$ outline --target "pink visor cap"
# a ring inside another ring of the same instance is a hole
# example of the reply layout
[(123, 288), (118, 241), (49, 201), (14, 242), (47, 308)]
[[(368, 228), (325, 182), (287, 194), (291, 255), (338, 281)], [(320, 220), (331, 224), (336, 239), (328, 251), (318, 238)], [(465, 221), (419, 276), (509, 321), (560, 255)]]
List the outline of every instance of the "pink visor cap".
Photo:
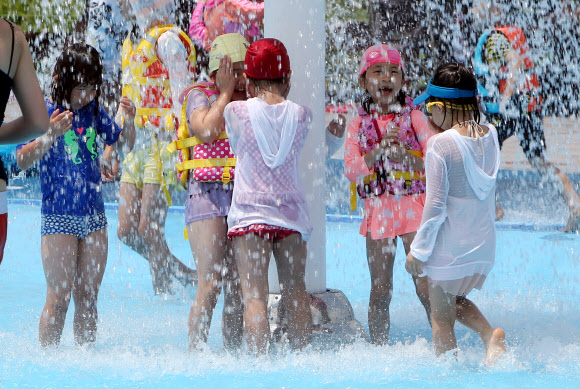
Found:
[(377, 63), (390, 63), (395, 64), (401, 67), (405, 71), (401, 56), (399, 52), (394, 48), (386, 44), (377, 44), (368, 48), (364, 53), (361, 60), (360, 67), (359, 75), (363, 75), (364, 72), (371, 66)]

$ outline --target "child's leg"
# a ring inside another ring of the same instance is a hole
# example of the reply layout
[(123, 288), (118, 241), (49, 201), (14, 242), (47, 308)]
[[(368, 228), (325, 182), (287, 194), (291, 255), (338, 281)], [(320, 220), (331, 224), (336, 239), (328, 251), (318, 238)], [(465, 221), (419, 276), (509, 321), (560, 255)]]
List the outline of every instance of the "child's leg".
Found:
[(266, 353), (270, 337), (270, 331), (267, 313), (267, 302), (269, 293), (268, 276), (268, 267), (273, 248), (273, 243), (252, 233), (234, 237), (234, 250), (240, 278), (244, 305), (244, 334), (247, 345), (250, 352), (264, 354)]
[(42, 347), (55, 346), (59, 344), (63, 329), (73, 286), (76, 275), (76, 271), (78, 250), (78, 240), (77, 236), (62, 234), (42, 235), (41, 244), (41, 253), (44, 271), (47, 284), (47, 295), (45, 305), (40, 319), (39, 330), (39, 340)]
[(244, 312), (242, 300), (242, 294), (239, 274), (234, 254), (233, 246), (233, 242), (227, 239), (227, 251), (224, 263), (223, 285), (224, 293), (224, 307), (222, 319), (222, 329), (224, 340), (224, 345), (226, 349), (233, 350), (241, 347), (243, 336), (243, 314)]
[(139, 235), (143, 237), (145, 245), (147, 249), (151, 274), (155, 284), (155, 294), (172, 292), (169, 262), (169, 257), (172, 256), (167, 245), (164, 233), (164, 225), (168, 209), (168, 205), (158, 184), (143, 184), (143, 191), (141, 211), (139, 221)]
[(370, 338), (372, 343), (382, 345), (387, 343), (390, 325), (390, 321), (389, 308), (392, 296), (393, 284), (393, 270), (396, 248), (396, 240), (392, 238), (387, 238), (379, 240), (372, 240), (369, 233), (366, 240), (367, 254), (367, 258), (371, 279), (371, 287), (368, 317)]
[(475, 332), (480, 336), (485, 346), (488, 363), (491, 362), (499, 356), (505, 353), (506, 349), (505, 342), (505, 332), (500, 328), (492, 328), (487, 320), (475, 304), (470, 300), (464, 297), (457, 297), (456, 309), (456, 317), (459, 322)]
[(3, 213), (1, 214), (0, 215), (0, 265), (2, 263), (5, 247), (5, 246), (7, 239), (8, 213)]
[(200, 343), (206, 343), (210, 328), (213, 313), (222, 285), (222, 264), (226, 256), (227, 226), (225, 217), (216, 217), (190, 223), (187, 227), (190, 245), (198, 274), (198, 282), (196, 294), (189, 314), (189, 345), (190, 351), (199, 348)]
[(569, 219), (567, 224), (564, 228), (564, 231), (577, 231), (580, 227), (580, 199), (573, 185), (567, 175), (561, 171), (558, 167), (542, 157), (536, 157), (529, 160), (531, 164), (540, 174), (544, 178), (551, 182), (553, 186), (557, 189), (564, 199), (569, 209)]
[(454, 329), (454, 325), (456, 317), (456, 296), (448, 293), (443, 290), (441, 286), (433, 286), (430, 281), (429, 290), (429, 294), (431, 310), (431, 320), (433, 340), (436, 355), (438, 356), (450, 350), (457, 348), (457, 344)]
[[(2, 263), (7, 236), (8, 214), (8, 204), (6, 188), (6, 181), (1, 179), (0, 180), (0, 264)], [(3, 168), (3, 164), (0, 159), (0, 168)]]
[(524, 152), (532, 167), (538, 171), (543, 179), (549, 180), (559, 193), (562, 195), (568, 206), (570, 215), (569, 220), (564, 230), (569, 231), (577, 231), (580, 227), (580, 199), (568, 177), (555, 166), (546, 159), (546, 145), (542, 113), (535, 111), (522, 116), (517, 123), (519, 131), (516, 133)]
[(139, 222), (139, 235), (144, 237), (145, 244), (147, 248), (150, 267), (152, 273), (157, 281), (158, 289), (160, 293), (167, 292), (171, 292), (171, 276), (175, 276), (182, 285), (188, 285), (193, 284), (197, 276), (196, 272), (189, 268), (173, 255), (168, 247), (165, 235), (165, 223), (168, 210), (168, 205), (164, 195), (158, 184), (143, 184), (143, 193), (141, 211)]
[[(164, 225), (168, 207), (159, 186), (154, 184), (144, 184), (143, 190), (139, 190), (136, 185), (130, 183), (122, 182), (120, 188), (118, 236), (121, 241), (149, 261), (153, 287), (156, 294), (171, 292), (171, 280), (170, 275), (174, 275), (183, 285), (193, 284), (197, 277), (196, 272), (188, 267), (171, 254), (164, 236)], [(154, 261), (149, 260), (153, 254)]]
[(274, 256), (276, 260), (281, 291), (283, 301), (285, 301), (286, 311), (288, 315), (288, 331), (291, 344), (296, 349), (301, 349), (306, 345), (310, 344), (312, 331), (312, 320), (309, 297), (306, 291), (305, 278), (305, 271), (307, 252), (307, 246), (300, 234), (292, 234), (285, 238), (275, 241), (274, 246)]
[[(412, 276), (415, 285), (416, 293), (418, 297), (426, 312), (428, 320), (431, 320), (430, 312), (429, 295), (429, 290), (428, 281), (427, 277), (420, 277)], [(410, 253), (410, 248), (414, 238), (416, 236), (416, 232), (411, 232), (401, 236), (406, 254)]]
[(118, 237), (121, 241), (146, 259), (148, 259), (148, 255), (147, 250), (142, 238), (138, 233), (138, 229), (140, 216), (141, 206), (142, 191), (138, 189), (136, 185), (129, 183), (121, 182), (119, 197), (119, 203), (118, 228), (117, 233)]
[(80, 241), (78, 247), (78, 261), (73, 290), (73, 297), (75, 305), (74, 326), (75, 341), (80, 345), (94, 342), (96, 338), (98, 314), (97, 309), (97, 300), (107, 261), (108, 251), (108, 247), (107, 228), (93, 232)]

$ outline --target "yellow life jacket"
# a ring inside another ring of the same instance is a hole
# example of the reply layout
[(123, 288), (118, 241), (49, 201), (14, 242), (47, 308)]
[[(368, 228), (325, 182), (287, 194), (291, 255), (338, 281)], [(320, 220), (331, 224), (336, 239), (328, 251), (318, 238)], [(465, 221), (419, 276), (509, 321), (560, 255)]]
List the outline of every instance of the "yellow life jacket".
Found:
[(188, 67), (192, 74), (195, 74), (196, 56), (196, 51), (190, 39), (184, 32), (174, 25), (160, 25), (149, 30), (144, 38), (136, 46), (130, 39), (126, 39), (123, 45), (122, 64), (122, 74), (123, 95), (128, 96), (136, 106), (135, 127), (140, 128), (155, 128), (170, 132), (175, 131), (179, 124), (172, 110), (173, 105), (169, 80), (169, 75), (167, 69), (157, 56), (156, 47), (157, 41), (162, 34), (170, 30), (175, 32), (183, 43), (188, 53)]
[[(229, 146), (229, 142), (225, 130), (220, 133), (215, 141), (210, 144), (204, 142), (196, 136), (190, 137), (186, 114), (187, 100), (190, 94), (194, 90), (198, 90), (204, 93), (208, 100), (210, 107), (216, 100), (219, 93), (214, 84), (202, 82), (194, 85), (186, 89), (182, 94), (181, 98), (183, 101), (179, 129), (177, 135), (178, 139), (172, 142), (167, 148), (171, 153), (180, 150), (180, 161), (176, 166), (178, 171), (180, 184), (186, 189), (190, 170), (194, 172), (196, 181), (203, 182), (221, 182), (227, 185), (233, 178), (236, 159)], [(222, 157), (205, 158), (195, 154), (203, 154), (204, 149), (197, 153), (193, 149), (193, 155), (189, 148), (196, 148), (196, 146), (202, 147), (206, 149), (208, 155), (213, 155), (212, 151), (221, 150), (215, 155), (222, 155), (221, 151), (224, 152)], [(207, 173), (205, 178), (202, 171), (204, 168)]]

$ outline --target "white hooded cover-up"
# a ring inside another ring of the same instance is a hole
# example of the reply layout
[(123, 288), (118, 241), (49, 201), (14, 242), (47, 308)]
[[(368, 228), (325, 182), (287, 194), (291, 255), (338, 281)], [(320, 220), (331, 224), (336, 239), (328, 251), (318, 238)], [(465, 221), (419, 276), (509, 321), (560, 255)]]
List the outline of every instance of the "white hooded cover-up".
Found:
[(266, 224), (295, 230), (301, 233), (303, 239), (307, 241), (313, 228), (310, 222), (306, 198), (301, 182), (299, 164), (299, 156), (310, 127), (312, 115), (308, 108), (287, 100), (279, 104), (269, 105), (259, 98), (253, 98), (246, 101), (233, 102), (227, 105), (224, 114), (227, 134), (233, 151), (237, 158), (232, 203), (228, 216), (228, 230), (256, 224)]
[(441, 285), (444, 290), (455, 295), (466, 295), (474, 288), (480, 289), (493, 265), (495, 260), (496, 233), (495, 228), (495, 185), (500, 163), (500, 152), (496, 129), (490, 124), (485, 125), (490, 129), (488, 133), (477, 139), (460, 135), (456, 130), (450, 129), (429, 139), (426, 157), (426, 201), (420, 228), (411, 246), (411, 254), (417, 259), (423, 261), (423, 275), (428, 276), (435, 285)]

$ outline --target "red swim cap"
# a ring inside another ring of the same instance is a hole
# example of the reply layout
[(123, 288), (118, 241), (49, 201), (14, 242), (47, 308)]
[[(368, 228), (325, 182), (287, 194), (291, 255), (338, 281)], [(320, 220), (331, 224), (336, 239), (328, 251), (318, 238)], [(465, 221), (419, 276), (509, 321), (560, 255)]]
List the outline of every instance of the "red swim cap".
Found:
[(273, 38), (266, 38), (254, 42), (248, 47), (245, 58), (245, 72), (247, 76), (256, 79), (264, 79), (269, 80), (282, 78), (290, 73), (290, 60), (286, 48), (282, 42)]

